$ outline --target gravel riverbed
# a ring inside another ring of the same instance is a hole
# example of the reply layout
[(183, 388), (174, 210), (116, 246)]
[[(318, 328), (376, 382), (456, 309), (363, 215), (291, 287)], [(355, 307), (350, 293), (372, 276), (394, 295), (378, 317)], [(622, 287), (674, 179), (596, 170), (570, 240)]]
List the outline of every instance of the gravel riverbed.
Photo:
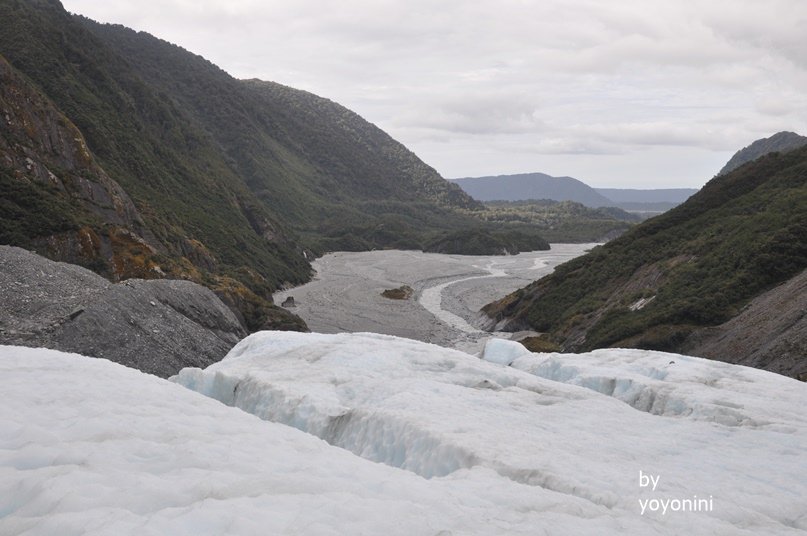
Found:
[[(529, 252), (511, 256), (463, 256), (392, 250), (364, 252), (338, 252), (325, 255), (312, 263), (316, 273), (314, 280), (302, 286), (275, 293), (274, 300), (278, 305), (291, 295), (295, 301), (295, 307), (289, 309), (303, 318), (312, 331), (323, 333), (356, 332), (372, 332), (400, 336), (468, 351), (477, 351), (491, 335), (478, 327), (481, 307), (551, 272), (558, 265), (584, 253), (597, 244), (552, 244), (552, 250)], [(382, 291), (407, 285), (414, 289), (412, 297), (406, 300), (394, 300), (381, 296)]]

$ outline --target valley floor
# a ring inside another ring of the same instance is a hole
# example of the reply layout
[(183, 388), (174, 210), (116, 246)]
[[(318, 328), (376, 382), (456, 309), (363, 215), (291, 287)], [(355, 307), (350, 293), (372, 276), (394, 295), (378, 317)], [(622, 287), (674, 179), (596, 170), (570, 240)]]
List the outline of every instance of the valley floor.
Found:
[[(365, 252), (339, 252), (326, 255), (312, 263), (318, 274), (311, 283), (275, 294), (275, 303), (280, 304), (290, 296), (295, 298), (296, 307), (289, 309), (304, 319), (312, 331), (321, 333), (368, 332), (400, 336), (477, 353), (491, 334), (480, 330), (475, 326), (481, 306), (504, 296), (549, 273), (558, 265), (584, 253), (597, 244), (552, 244), (552, 250), (522, 253), (514, 256), (463, 256), (392, 250)], [(393, 300), (381, 296), (382, 291), (408, 285), (415, 291), (409, 300)], [(506, 338), (512, 334), (496, 334)]]

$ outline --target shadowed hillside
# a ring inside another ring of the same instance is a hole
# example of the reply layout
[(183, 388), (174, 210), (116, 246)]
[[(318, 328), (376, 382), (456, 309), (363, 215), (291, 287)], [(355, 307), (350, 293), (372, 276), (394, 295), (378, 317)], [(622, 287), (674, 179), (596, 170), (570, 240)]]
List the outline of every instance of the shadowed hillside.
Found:
[(271, 306), (271, 293), (284, 286), (302, 283), (310, 277), (309, 258), (326, 251), (393, 247), (417, 249), (467, 227), (502, 230), (502, 226), (479, 221), (474, 214), (482, 207), (374, 125), (329, 100), (269, 82), (237, 80), (197, 55), (149, 35), (118, 26), (100, 24), (66, 12), (56, 0), (0, 1), (0, 49), (4, 112), (15, 126), (2, 132), (0, 172), (4, 196), (0, 214), (3, 243), (31, 248), (53, 259), (79, 263), (115, 280), (133, 277), (191, 279), (213, 288), (250, 328), (302, 326), (297, 318)]

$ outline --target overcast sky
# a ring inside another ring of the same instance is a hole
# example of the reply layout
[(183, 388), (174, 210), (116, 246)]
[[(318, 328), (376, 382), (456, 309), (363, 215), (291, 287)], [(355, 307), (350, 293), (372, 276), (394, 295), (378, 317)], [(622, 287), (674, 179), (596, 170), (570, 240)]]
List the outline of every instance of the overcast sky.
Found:
[(65, 8), (102, 22), (118, 23), (151, 33), (201, 55), (238, 78), (261, 78), (304, 89), (343, 104), (391, 134), (447, 178), (532, 172), (574, 176), (595, 187), (700, 187), (715, 174), (737, 149), (783, 129), (807, 135), (807, 1), (803, 0), (371, 0), (62, 0)]

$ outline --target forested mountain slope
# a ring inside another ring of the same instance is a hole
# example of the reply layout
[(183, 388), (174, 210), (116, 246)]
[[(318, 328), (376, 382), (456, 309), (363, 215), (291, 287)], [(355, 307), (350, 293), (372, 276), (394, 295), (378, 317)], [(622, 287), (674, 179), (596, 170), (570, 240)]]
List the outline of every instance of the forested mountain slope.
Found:
[[(342, 245), (337, 239), (352, 236), (367, 241), (366, 247), (386, 247), (407, 236), (413, 247), (417, 246), (419, 229), (457, 228), (471, 222), (450, 209), (472, 209), (480, 206), (456, 186), (445, 180), (402, 145), (378, 128), (351, 111), (327, 99), (275, 83), (256, 80), (237, 80), (204, 59), (150, 35), (114, 25), (103, 25), (81, 18), (82, 23), (110, 47), (128, 60), (139, 77), (168, 95), (215, 139), (251, 191), (275, 214), (302, 234), (306, 245), (316, 249), (324, 237), (337, 240), (324, 241), (325, 250)], [(386, 233), (372, 232), (390, 226)]]
[(702, 327), (719, 325), (738, 315), (752, 299), (807, 269), (807, 147), (790, 152), (770, 154), (712, 181), (682, 205), (637, 226), (615, 240), (557, 268), (554, 273), (484, 308), (492, 319), (512, 330), (529, 328), (546, 333), (545, 338), (566, 350), (584, 350), (601, 347), (621, 346), (678, 351), (689, 336)]
[(802, 147), (807, 145), (807, 137), (802, 136), (792, 132), (783, 131), (775, 134), (767, 138), (760, 139), (755, 141), (748, 146), (736, 152), (732, 157), (720, 171), (717, 175), (723, 175), (737, 168), (746, 163), (772, 152), (785, 152)]
[(341, 106), (310, 94), (267, 82), (237, 80), (203, 58), (154, 37), (119, 26), (102, 25), (66, 12), (57, 0), (0, 0), (0, 47), (4, 118), (10, 127), (2, 131), (0, 173), (4, 195), (0, 213), (2, 243), (27, 247), (55, 259), (79, 263), (115, 280), (134, 276), (187, 278), (211, 287), (240, 314), (249, 328), (301, 324), (270, 305), (271, 292), (284, 285), (301, 283), (310, 277), (310, 255), (330, 250), (382, 247), (418, 248), (461, 229), (492, 227), (474, 216), (478, 204), (382, 131)]

